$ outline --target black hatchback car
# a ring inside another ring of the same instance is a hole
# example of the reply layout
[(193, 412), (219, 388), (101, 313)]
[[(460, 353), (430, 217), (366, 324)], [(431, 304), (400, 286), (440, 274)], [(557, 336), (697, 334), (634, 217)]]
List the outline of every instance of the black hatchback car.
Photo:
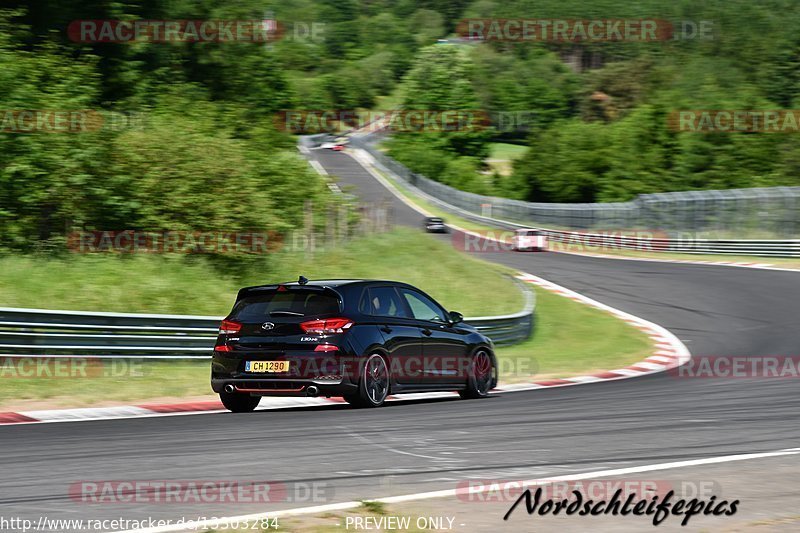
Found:
[(497, 365), (491, 340), (463, 321), (461, 314), (447, 311), (427, 294), (406, 283), (371, 280), (337, 280), (309, 281), (301, 277), (298, 282), (248, 287), (240, 290), (232, 310), (221, 325), (213, 355), (211, 383), (227, 409), (236, 412), (253, 411), (263, 396), (311, 396), (342, 397), (351, 404), (366, 407), (379, 407), (393, 393), (436, 391), (458, 391), (463, 398), (484, 398), (497, 383)]

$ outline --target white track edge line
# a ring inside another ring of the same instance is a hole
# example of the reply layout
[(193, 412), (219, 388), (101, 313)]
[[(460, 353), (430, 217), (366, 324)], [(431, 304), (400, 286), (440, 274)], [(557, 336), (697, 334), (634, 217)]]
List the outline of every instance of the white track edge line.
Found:
[[(762, 452), (721, 456), (636, 466), (524, 480), (519, 483), (527, 487), (546, 484), (556, 481), (573, 481), (598, 478), (603, 478), (638, 473), (706, 465), (800, 454), (800, 449), (794, 448), (768, 452)], [(313, 514), (357, 508), (362, 505), (362, 501), (349, 501), (322, 505), (227, 517), (211, 520), (187, 522), (186, 523), (123, 531), (116, 533), (173, 533), (191, 530), (207, 529), (224, 523), (257, 521), (261, 519)], [(486, 485), (479, 487), (472, 487), (468, 490), (460, 489), (448, 489), (365, 500), (389, 504), (457, 496), (468, 492), (472, 494), (486, 491)]]

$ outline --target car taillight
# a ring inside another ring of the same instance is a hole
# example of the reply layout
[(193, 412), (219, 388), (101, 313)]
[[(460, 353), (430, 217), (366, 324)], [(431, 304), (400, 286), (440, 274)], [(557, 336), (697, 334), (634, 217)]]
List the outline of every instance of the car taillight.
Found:
[(218, 345), (214, 347), (214, 351), (221, 352), (232, 352), (233, 350), (234, 349), (230, 346), (224, 345)]
[(334, 345), (329, 345), (325, 344), (327, 345), (318, 345), (316, 346), (314, 351), (317, 352), (331, 352), (338, 351), (338, 347)]
[(223, 320), (219, 329), (219, 334), (231, 334), (238, 333), (241, 329), (242, 325), (236, 321)]
[(331, 334), (343, 333), (355, 324), (348, 318), (329, 318), (331, 319), (314, 320), (301, 323), (300, 326), (304, 332), (323, 335)]

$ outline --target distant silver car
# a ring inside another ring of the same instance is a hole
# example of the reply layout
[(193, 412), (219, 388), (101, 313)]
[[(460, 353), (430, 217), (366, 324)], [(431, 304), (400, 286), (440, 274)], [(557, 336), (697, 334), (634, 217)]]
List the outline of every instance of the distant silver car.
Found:
[(443, 219), (439, 217), (426, 217), (424, 221), (423, 225), (426, 231), (430, 233), (448, 233), (449, 230), (445, 223)]
[(547, 237), (541, 231), (533, 229), (519, 229), (515, 231), (512, 247), (516, 251), (547, 251)]

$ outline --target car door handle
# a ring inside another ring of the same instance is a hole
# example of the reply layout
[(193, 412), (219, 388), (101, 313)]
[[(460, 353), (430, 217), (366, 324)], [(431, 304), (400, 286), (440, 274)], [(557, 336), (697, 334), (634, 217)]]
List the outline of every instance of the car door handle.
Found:
[(392, 332), (392, 328), (388, 326), (384, 326), (380, 328), (381, 331), (385, 333), (390, 333)]
[(433, 333), (432, 332), (430, 329), (424, 328), (421, 331), (424, 335), (429, 336)]

